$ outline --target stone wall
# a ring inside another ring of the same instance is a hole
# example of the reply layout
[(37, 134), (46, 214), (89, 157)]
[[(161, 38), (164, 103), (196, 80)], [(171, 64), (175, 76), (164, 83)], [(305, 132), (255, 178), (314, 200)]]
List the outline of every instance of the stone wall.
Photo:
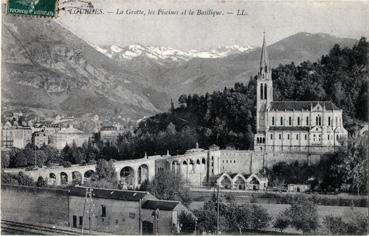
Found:
[(69, 209), (68, 192), (64, 190), (37, 188), (33, 187), (17, 186), (1, 185), (1, 216), (3, 220), (8, 220), (20, 222), (35, 223), (44, 223), (64, 226), (68, 226), (68, 213)]
[(300, 163), (305, 163), (312, 164), (316, 163), (320, 161), (320, 154), (311, 154), (303, 152), (275, 152), (253, 151), (224, 150), (219, 150), (220, 154), (218, 155), (219, 161), (219, 168), (215, 175), (226, 172), (235, 173), (239, 173), (250, 174), (258, 172), (264, 167), (271, 168), (275, 164), (279, 162), (284, 162), (291, 163), (297, 161)]
[(320, 162), (321, 154), (312, 154), (301, 152), (261, 152), (255, 151), (253, 161), (253, 167), (252, 165), (253, 173), (257, 172), (263, 168), (263, 167), (267, 167), (270, 168), (275, 164), (282, 161), (287, 163), (291, 163), (296, 161), (300, 163), (300, 164), (304, 163), (313, 164)]

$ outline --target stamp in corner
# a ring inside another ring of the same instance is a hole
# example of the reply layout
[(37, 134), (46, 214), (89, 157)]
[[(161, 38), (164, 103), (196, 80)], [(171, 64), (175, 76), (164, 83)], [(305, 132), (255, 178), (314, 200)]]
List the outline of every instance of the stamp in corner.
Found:
[(22, 15), (32, 16), (51, 17), (56, 17), (57, 8), (58, 0), (8, 0), (7, 9), (7, 14)]

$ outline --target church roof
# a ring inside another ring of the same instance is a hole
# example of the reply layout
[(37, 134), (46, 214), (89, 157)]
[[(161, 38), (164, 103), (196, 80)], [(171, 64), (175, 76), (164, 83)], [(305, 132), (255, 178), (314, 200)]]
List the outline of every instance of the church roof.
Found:
[(270, 128), (269, 126), (269, 131), (304, 131), (306, 132), (310, 130), (310, 128), (309, 127), (293, 126), (271, 126)]
[(322, 106), (327, 110), (340, 110), (337, 106), (330, 101), (273, 101), (275, 102), (271, 102), (271, 105), (270, 110), (277, 110), (275, 111), (281, 110), (279, 111), (286, 110), (311, 110), (311, 108), (315, 107), (318, 103)]

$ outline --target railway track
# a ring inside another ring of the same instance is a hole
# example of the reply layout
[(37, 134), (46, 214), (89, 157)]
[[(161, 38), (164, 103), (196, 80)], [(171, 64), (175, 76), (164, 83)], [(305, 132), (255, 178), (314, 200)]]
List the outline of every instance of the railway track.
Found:
[(78, 232), (71, 230), (56, 228), (45, 226), (26, 223), (23, 223), (5, 220), (1, 220), (1, 226), (2, 234), (26, 234), (57, 235), (74, 235), (78, 234)]

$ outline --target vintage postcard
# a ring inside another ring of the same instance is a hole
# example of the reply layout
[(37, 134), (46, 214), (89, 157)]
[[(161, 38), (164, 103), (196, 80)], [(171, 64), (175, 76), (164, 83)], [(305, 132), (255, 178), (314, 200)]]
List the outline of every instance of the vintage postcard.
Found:
[(279, 234), (368, 235), (368, 103), (369, 1), (271, 0), (158, 0), (3, 0), (1, 8), (1, 234), (99, 234), (140, 235), (209, 234), (274, 235)]

